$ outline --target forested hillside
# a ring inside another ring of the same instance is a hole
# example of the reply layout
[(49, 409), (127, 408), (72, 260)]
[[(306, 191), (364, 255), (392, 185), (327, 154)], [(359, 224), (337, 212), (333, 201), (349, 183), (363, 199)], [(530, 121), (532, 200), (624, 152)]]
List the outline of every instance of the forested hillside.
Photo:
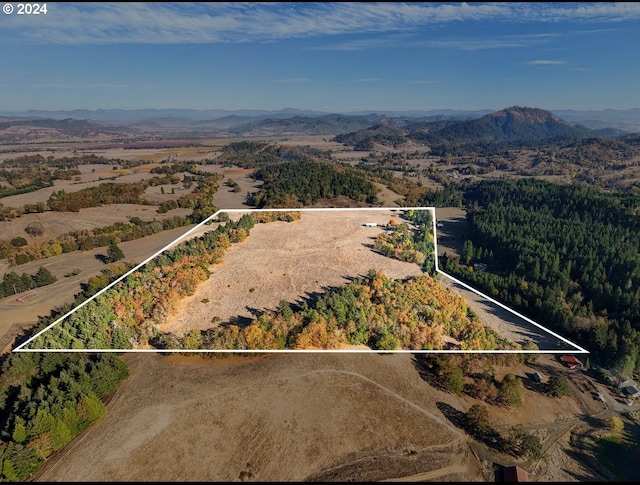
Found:
[(327, 163), (306, 160), (298, 162), (287, 162), (265, 166), (256, 171), (255, 178), (263, 181), (262, 188), (250, 198), (249, 202), (254, 206), (259, 208), (268, 207), (300, 207), (314, 205), (318, 200), (341, 196), (345, 196), (357, 202), (365, 202), (372, 205), (376, 202), (375, 187), (364, 174), (350, 167)]
[[(442, 266), (445, 270), (470, 282), (480, 289), (521, 311), (543, 324), (571, 338), (592, 352), (596, 360), (605, 365), (614, 365), (628, 374), (640, 368), (638, 354), (640, 345), (640, 195), (629, 193), (605, 193), (584, 184), (560, 185), (537, 180), (498, 180), (481, 182), (466, 192), (471, 236), (463, 251), (463, 265), (457, 259), (444, 257)], [(475, 272), (468, 265), (475, 261), (489, 263), (488, 272)], [(488, 254), (494, 254), (493, 259), (486, 260)]]

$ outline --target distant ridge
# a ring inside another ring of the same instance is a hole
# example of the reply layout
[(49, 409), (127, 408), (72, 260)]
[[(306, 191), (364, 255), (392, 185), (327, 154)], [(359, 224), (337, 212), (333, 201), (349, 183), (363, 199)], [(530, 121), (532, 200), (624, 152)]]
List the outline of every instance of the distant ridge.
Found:
[[(84, 109), (68, 110), (58, 110), (0, 111), (0, 116), (28, 118), (91, 120), (108, 123), (123, 124), (135, 124), (159, 121), (181, 123), (214, 121), (227, 117), (229, 122), (235, 117), (229, 126), (237, 126), (239, 121), (260, 118), (284, 119), (296, 116), (307, 117), (314, 117), (340, 114), (350, 116), (374, 115), (392, 117), (408, 117), (421, 118), (439, 116), (449, 119), (467, 120), (498, 112), (497, 110), (462, 110), (446, 109), (424, 110), (378, 110), (339, 112), (331, 112), (290, 108), (285, 108), (278, 110), (262, 110), (240, 109), (236, 110), (216, 109), (104, 109), (88, 110)], [(640, 108), (632, 108), (627, 110), (607, 109), (598, 111), (562, 110), (552, 110), (548, 111), (569, 123), (582, 125), (595, 130), (611, 128), (628, 133), (640, 132)]]
[[(570, 123), (557, 113), (538, 108), (513, 106), (492, 112), (477, 112), (449, 110), (394, 112), (371, 112), (367, 114), (341, 113), (326, 113), (288, 108), (274, 111), (260, 110), (205, 110), (183, 109), (97, 110), (7, 112), (0, 114), (0, 139), (11, 142), (45, 135), (43, 129), (54, 130), (47, 133), (57, 138), (68, 136), (82, 137), (120, 135), (124, 137), (141, 135), (198, 138), (216, 136), (224, 137), (235, 136), (346, 135), (343, 142), (365, 149), (373, 142), (399, 147), (401, 137), (433, 146), (457, 144), (461, 145), (489, 143), (521, 143), (528, 144), (594, 136), (616, 137), (626, 134), (640, 133), (640, 109), (583, 112), (588, 119), (583, 122), (578, 121), (582, 112), (569, 110)], [(358, 133), (355, 140), (347, 136), (368, 128), (369, 133)], [(37, 127), (41, 132), (29, 132), (29, 127)]]
[(511, 142), (551, 141), (572, 138), (582, 138), (588, 136), (596, 136), (595, 132), (585, 127), (577, 125), (572, 125), (555, 115), (551, 112), (537, 108), (512, 106), (495, 112), (474, 120), (464, 121), (449, 125), (436, 132), (428, 134), (426, 141), (433, 143), (475, 144), (480, 143)]

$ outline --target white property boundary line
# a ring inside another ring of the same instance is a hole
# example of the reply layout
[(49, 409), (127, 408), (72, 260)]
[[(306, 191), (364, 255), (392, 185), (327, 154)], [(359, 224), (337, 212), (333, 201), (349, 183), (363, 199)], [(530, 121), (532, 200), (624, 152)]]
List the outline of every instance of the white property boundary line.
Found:
[[(520, 353), (554, 354), (577, 353), (588, 354), (588, 351), (490, 297), (451, 276), (439, 269), (438, 262), (437, 232), (435, 207), (360, 207), (358, 208), (305, 208), (237, 209), (221, 209), (210, 216), (119, 277), (104, 288), (53, 322), (13, 350), (15, 352), (93, 352), (98, 353), (109, 352), (166, 353), (170, 352), (189, 353), (281, 353), (285, 352), (304, 353), (319, 353), (323, 352), (338, 353), (425, 353), (433, 354), (442, 353), (464, 354), (469, 353), (485, 354)], [(285, 349), (281, 350), (269, 349), (262, 350), (218, 349), (29, 349), (24, 347), (45, 332), (50, 329), (118, 283), (157, 256), (215, 218), (220, 213), (286, 212), (341, 211), (380, 211), (383, 210), (393, 211), (426, 210), (431, 211), (434, 240), (434, 248), (435, 268), (437, 272), (475, 293), (552, 335), (562, 341), (576, 348), (578, 350), (540, 350), (536, 351), (518, 350), (386, 350), (363, 350), (311, 349), (307, 350), (297, 349)]]

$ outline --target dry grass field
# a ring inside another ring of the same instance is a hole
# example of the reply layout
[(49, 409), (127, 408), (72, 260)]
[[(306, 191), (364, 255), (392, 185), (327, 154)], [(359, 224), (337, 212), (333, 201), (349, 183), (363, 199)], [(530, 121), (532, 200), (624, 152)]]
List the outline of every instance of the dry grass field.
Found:
[[(16, 237), (23, 237), (29, 242), (45, 242), (73, 231), (90, 230), (111, 225), (117, 222), (128, 223), (130, 217), (137, 217), (145, 221), (160, 220), (174, 216), (186, 216), (191, 213), (191, 209), (174, 209), (164, 214), (157, 214), (155, 206), (136, 204), (113, 204), (105, 206), (82, 209), (78, 212), (59, 212), (49, 211), (42, 213), (25, 214), (13, 220), (0, 222), (0, 231), (3, 239), (10, 239)], [(25, 228), (34, 221), (42, 224), (43, 234), (39, 236), (32, 236), (25, 233)]]
[[(181, 300), (177, 314), (163, 326), (162, 330), (180, 333), (185, 330), (210, 328), (214, 315), (225, 321), (233, 317), (247, 319), (257, 312), (275, 308), (282, 299), (290, 302), (302, 300), (329, 287), (346, 284), (350, 278), (366, 275), (369, 269), (380, 269), (393, 278), (402, 278), (423, 273), (419, 266), (385, 257), (371, 250), (371, 246), (382, 229), (378, 227), (364, 227), (364, 222), (388, 223), (390, 219), (399, 220), (398, 215), (390, 210), (326, 211), (302, 211), (301, 219), (292, 223), (276, 222), (255, 225), (248, 239), (227, 249), (222, 263), (214, 266), (209, 280), (199, 286), (194, 295)], [(242, 214), (232, 213), (235, 219)]]
[(282, 354), (260, 358), (208, 359), (189, 357), (130, 354), (125, 357), (133, 374), (116, 392), (103, 418), (51, 460), (37, 476), (36, 481), (284, 481), (320, 480), (339, 481), (376, 481), (444, 469), (453, 481), (483, 481), (479, 464), (467, 451), (467, 437), (444, 417), (434, 403), (441, 401), (460, 408), (459, 399), (429, 387), (413, 368), (410, 355), (346, 354)]
[[(488, 451), (474, 442), (442, 413), (444, 407), (464, 412), (480, 400), (439, 391), (421, 379), (411, 354), (291, 353), (250, 357), (208, 358), (197, 356), (130, 354), (124, 356), (132, 375), (115, 391), (102, 419), (49, 459), (33, 481), (403, 481), (477, 482), (494, 480), (491, 462), (514, 463), (509, 457)], [(566, 397), (560, 402), (528, 389), (523, 394), (523, 407), (508, 410), (490, 406), (491, 426), (502, 433), (518, 422), (540, 435), (548, 446), (548, 458), (530, 469), (531, 481), (567, 481), (594, 480), (599, 477), (572, 456), (567, 434), (552, 432), (574, 422), (581, 412), (574, 398)], [(524, 378), (532, 369), (524, 365), (516, 368), (495, 367), (499, 377), (510, 371)], [(554, 365), (552, 357), (542, 356), (542, 366)]]
[(441, 256), (446, 253), (450, 256), (460, 256), (463, 244), (468, 234), (468, 223), (465, 218), (467, 214), (463, 208), (448, 207), (446, 208), (436, 208), (436, 218), (438, 225), (436, 229), (437, 233), (438, 255)]
[[(3, 352), (18, 331), (37, 322), (39, 316), (49, 315), (51, 310), (66, 302), (72, 302), (75, 294), (79, 293), (81, 289), (81, 283), (86, 281), (92, 276), (97, 275), (107, 266), (95, 258), (95, 254), (106, 254), (106, 248), (100, 248), (89, 251), (67, 253), (42, 260), (34, 261), (9, 269), (5, 263), (0, 267), (0, 271), (4, 272), (14, 270), (20, 273), (35, 274), (40, 266), (47, 268), (59, 280), (54, 283), (38, 289), (37, 296), (27, 302), (21, 303), (16, 302), (14, 297), (6, 297), (0, 300), (0, 348)], [(125, 261), (141, 262), (179, 237), (189, 230), (191, 226), (168, 230), (143, 238), (122, 243), (119, 246), (125, 254)], [(82, 271), (77, 275), (69, 277), (63, 276), (78, 267)]]

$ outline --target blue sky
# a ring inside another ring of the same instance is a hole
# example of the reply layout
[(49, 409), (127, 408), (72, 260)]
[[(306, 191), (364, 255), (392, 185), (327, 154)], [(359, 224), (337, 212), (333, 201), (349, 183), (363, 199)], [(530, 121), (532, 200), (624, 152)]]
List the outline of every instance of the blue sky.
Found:
[(47, 3), (47, 14), (34, 15), (0, 14), (0, 111), (117, 108), (268, 109), (296, 108), (333, 112), (390, 110), (497, 109), (515, 105), (550, 109), (602, 110), (640, 108), (640, 3), (413, 3), (172, 3), (168, 2), (122, 3)]

